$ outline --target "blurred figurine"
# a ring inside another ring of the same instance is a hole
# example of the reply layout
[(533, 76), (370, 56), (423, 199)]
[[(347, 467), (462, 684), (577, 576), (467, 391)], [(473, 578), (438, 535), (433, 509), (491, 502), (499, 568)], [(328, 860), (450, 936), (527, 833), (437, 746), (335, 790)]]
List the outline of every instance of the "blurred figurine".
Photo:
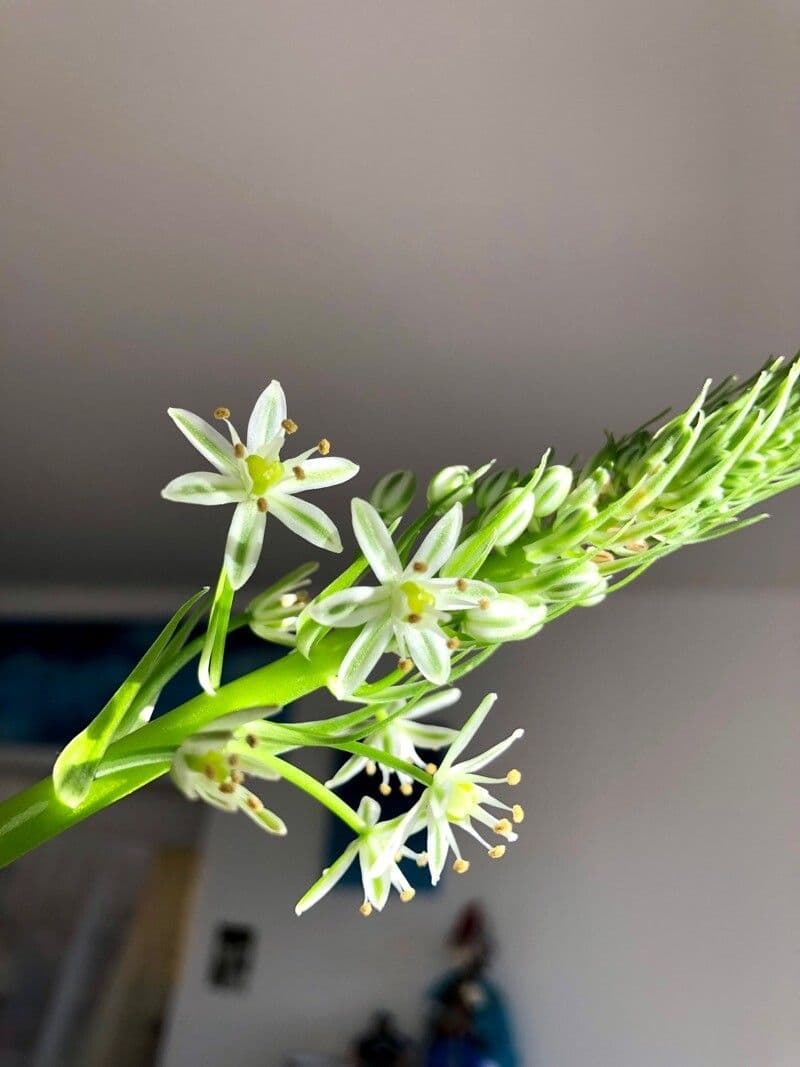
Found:
[(485, 975), (491, 956), (492, 949), (482, 908), (475, 902), (466, 907), (458, 917), (447, 939), (447, 945), (453, 956), (454, 967), (430, 992), (433, 1003), (424, 1063), (426, 1067), (518, 1067), (519, 1061), (514, 1046), (509, 1016), (500, 993)]
[(358, 1067), (407, 1067), (410, 1063), (410, 1042), (396, 1030), (391, 1016), (387, 1013), (379, 1013), (375, 1018), (374, 1024), (367, 1033), (356, 1041), (355, 1050), (355, 1062)]

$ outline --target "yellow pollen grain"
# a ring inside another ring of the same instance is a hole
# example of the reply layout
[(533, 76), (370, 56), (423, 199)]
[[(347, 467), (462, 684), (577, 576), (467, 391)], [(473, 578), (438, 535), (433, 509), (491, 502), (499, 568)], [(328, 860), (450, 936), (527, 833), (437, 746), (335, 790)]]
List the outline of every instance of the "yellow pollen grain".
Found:
[(478, 605), (479, 609), (484, 611), (488, 610), (490, 606), (490, 602), (488, 598), (484, 597), (478, 601)]
[(402, 795), (406, 796), (410, 796), (413, 792), (413, 788), (411, 784), (407, 782), (403, 782), (400, 786), (400, 791)]
[(407, 903), (414, 899), (415, 891), (412, 887), (404, 890), (400, 894), (400, 899), (402, 903)]
[(428, 564), (423, 561), (415, 561), (413, 564), (413, 570), (418, 573), (425, 573), (428, 569)]
[(296, 478), (301, 481), (306, 478), (306, 474), (304, 470), (301, 466), (297, 465), (292, 468), (293, 473)]
[(469, 870), (470, 862), (462, 858), (457, 858), (454, 862), (452, 866), (453, 871), (458, 874), (464, 874)]
[(416, 612), (412, 612), (407, 615), (406, 619), (408, 623), (414, 624), (418, 623), (422, 620), (422, 616)]
[(257, 500), (257, 508), (259, 512), (264, 513), (268, 512), (268, 503), (265, 497), (259, 497)]
[(513, 827), (509, 819), (503, 818), (494, 825), (494, 832), (501, 835), (509, 833)]
[(238, 458), (244, 458), (246, 450), (244, 446), (241, 442), (237, 442), (234, 446), (234, 455)]
[(454, 636), (447, 640), (447, 647), (451, 650), (455, 650), (459, 648), (461, 643), (459, 638)]
[(493, 859), (493, 860), (497, 860), (501, 858), (505, 855), (506, 849), (506, 845), (499, 845), (490, 849), (488, 853), (489, 857)]
[(364, 917), (369, 917), (372, 913), (373, 909), (371, 904), (367, 901), (366, 901), (360, 905), (359, 910), (360, 914)]
[(518, 785), (522, 779), (522, 773), (517, 769), (511, 769), (506, 776), (506, 783), (512, 786)]
[(412, 660), (406, 657), (398, 659), (397, 667), (399, 671), (407, 671), (411, 669), (413, 665)]
[(468, 588), (468, 583), (466, 579), (461, 578), (457, 580), (456, 585), (457, 589), (462, 592), (466, 591)]
[(383, 782), (379, 787), (379, 792), (384, 796), (389, 796), (392, 791), (391, 786), (387, 783)]
[(512, 810), (512, 816), (513, 822), (518, 824), (523, 822), (525, 815), (523, 807), (518, 804), (514, 804)]
[(282, 420), (281, 425), (285, 432), (291, 435), (297, 432), (298, 428), (298, 424), (290, 418), (285, 418), (287, 419)]
[(438, 768), (436, 764), (432, 762), (426, 763), (425, 769), (427, 773), (433, 775), (437, 772)]
[(230, 419), (231, 413), (230, 409), (224, 406), (219, 406), (214, 409), (213, 415), (215, 419), (222, 420)]
[(317, 448), (321, 456), (326, 456), (330, 453), (331, 449), (331, 445), (330, 441), (326, 438), (321, 438), (318, 444)]

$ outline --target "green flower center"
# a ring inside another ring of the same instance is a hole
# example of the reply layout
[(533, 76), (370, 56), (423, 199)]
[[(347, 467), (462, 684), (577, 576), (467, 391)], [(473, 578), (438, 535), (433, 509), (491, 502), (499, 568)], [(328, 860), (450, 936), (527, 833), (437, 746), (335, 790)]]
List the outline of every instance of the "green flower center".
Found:
[(259, 497), (264, 496), (269, 488), (275, 485), (283, 476), (283, 465), (279, 459), (267, 460), (257, 454), (251, 454), (246, 457), (245, 463), (253, 483), (253, 494)]
[(477, 788), (472, 782), (465, 780), (460, 780), (452, 787), (448, 799), (446, 813), (449, 820), (460, 821), (470, 815), (477, 805)]
[(410, 612), (417, 614), (422, 614), (427, 609), (432, 608), (435, 604), (435, 598), (433, 594), (416, 583), (412, 581), (405, 581), (400, 588), (406, 598)]

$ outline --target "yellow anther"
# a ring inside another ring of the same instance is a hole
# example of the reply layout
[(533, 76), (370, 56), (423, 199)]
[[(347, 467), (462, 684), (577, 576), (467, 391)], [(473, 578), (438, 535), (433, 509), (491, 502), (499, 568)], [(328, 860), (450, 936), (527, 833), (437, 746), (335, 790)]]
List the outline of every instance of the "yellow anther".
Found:
[(452, 868), (455, 873), (460, 874), (466, 873), (469, 869), (470, 865), (469, 861), (462, 858), (459, 858), (454, 861)]
[(425, 573), (428, 569), (428, 564), (423, 561), (415, 561), (413, 564), (413, 570), (418, 573)]
[(266, 513), (268, 510), (268, 503), (265, 497), (259, 497), (257, 500), (257, 508), (260, 513)]
[(482, 597), (478, 602), (479, 609), (484, 611), (488, 610), (490, 606), (490, 602), (488, 598)]
[(331, 449), (331, 444), (329, 440), (323, 437), (318, 443), (317, 448), (321, 456), (326, 456), (330, 453)]
[(304, 470), (301, 466), (297, 465), (292, 468), (292, 471), (297, 480), (303, 480), (306, 478), (306, 474)]
[(424, 853), (419, 854), (416, 860), (416, 863), (419, 868), (424, 868), (428, 863), (428, 858), (427, 853), (423, 852)]
[(496, 823), (493, 828), (495, 833), (502, 835), (508, 834), (512, 829), (512, 824), (509, 819), (503, 818)]
[(410, 612), (406, 617), (406, 621), (412, 624), (417, 624), (422, 620), (422, 616), (419, 614), (414, 612)]
[(497, 845), (489, 850), (488, 854), (490, 858), (496, 860), (501, 858), (505, 855), (506, 849), (506, 845)]
[(428, 774), (434, 775), (438, 771), (438, 767), (434, 762), (430, 762), (425, 765), (425, 769)]
[(281, 425), (285, 432), (291, 435), (298, 431), (298, 425), (295, 421), (290, 418), (285, 418), (287, 419), (282, 420)]
[(360, 914), (364, 917), (368, 917), (372, 914), (373, 908), (371, 904), (367, 901), (365, 901), (360, 905), (359, 910)]
[(519, 824), (524, 820), (525, 815), (523, 807), (519, 804), (515, 804), (512, 808), (512, 816), (513, 822)]
[(400, 894), (400, 899), (403, 903), (407, 903), (414, 899), (415, 891), (412, 887), (404, 890)]
[(230, 794), (234, 792), (235, 787), (233, 782), (224, 782), (220, 783), (218, 787), (220, 792), (224, 794)]
[(400, 786), (400, 791), (402, 795), (406, 796), (410, 796), (413, 792), (413, 788), (411, 784), (407, 782), (403, 782)]
[(508, 785), (515, 786), (521, 782), (522, 778), (521, 772), (517, 769), (511, 769), (506, 776), (506, 781)]
[(245, 446), (241, 442), (237, 442), (234, 446), (234, 455), (238, 458), (244, 458), (246, 451)]
[(387, 782), (382, 782), (379, 787), (379, 791), (382, 796), (389, 796), (392, 791), (391, 787)]
[(453, 636), (447, 640), (447, 647), (451, 650), (455, 650), (459, 648), (461, 643), (458, 637)]
[(609, 551), (604, 549), (598, 551), (592, 558), (592, 562), (598, 565), (613, 562), (615, 558), (613, 554)]
[(216, 776), (214, 768), (210, 764), (206, 764), (203, 769), (203, 775), (210, 780), (215, 780)]
[(366, 772), (369, 776), (373, 776), (377, 773), (377, 768), (376, 764), (373, 760), (369, 760), (367, 763), (365, 768)]
[(247, 745), (252, 748), (256, 747), (258, 742), (256, 736), (252, 734), (248, 734), (245, 739)]
[(399, 671), (406, 671), (410, 670), (413, 666), (412, 660), (406, 657), (398, 659), (397, 667)]
[(246, 802), (248, 808), (253, 811), (262, 811), (263, 805), (259, 798), (252, 794), (247, 797)]
[(214, 418), (220, 420), (224, 420), (229, 419), (231, 414), (230, 409), (224, 406), (219, 406), (214, 409), (213, 414)]
[(239, 764), (240, 760), (239, 761), (239, 756), (235, 754), (230, 754), (227, 758), (228, 765), (231, 767), (235, 767)]
[(239, 769), (234, 769), (231, 773), (231, 777), (232, 781), (236, 784), (242, 784), (245, 780), (245, 774)]
[(456, 581), (456, 586), (459, 591), (464, 592), (468, 589), (468, 583), (466, 579), (461, 578)]
[(634, 540), (624, 544), (625, 549), (634, 553), (644, 552), (648, 547), (647, 540)]

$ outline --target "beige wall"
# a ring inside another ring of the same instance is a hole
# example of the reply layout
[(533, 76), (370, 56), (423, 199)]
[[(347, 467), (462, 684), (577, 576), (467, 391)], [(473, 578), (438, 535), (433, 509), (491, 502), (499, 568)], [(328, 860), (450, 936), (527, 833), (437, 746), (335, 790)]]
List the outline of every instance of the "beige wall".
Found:
[[(277, 1067), (290, 1049), (339, 1051), (375, 1008), (389, 1006), (408, 1028), (418, 1027), (424, 991), (442, 966), (441, 938), (463, 899), (485, 897), (501, 941), (497, 972), (514, 1006), (526, 1067), (788, 1067), (800, 1061), (797, 991), (800, 981), (797, 887), (800, 874), (797, 770), (800, 747), (797, 719), (799, 621), (797, 596), (729, 592), (621, 596), (553, 624), (526, 649), (509, 648), (469, 681), (471, 697), (496, 687), (502, 696), (482, 740), (494, 741), (522, 722), (528, 729), (513, 760), (526, 774), (518, 792), (528, 811), (520, 841), (499, 865), (474, 852), (468, 876), (448, 878), (441, 892), (402, 906), (396, 899), (382, 916), (365, 921), (357, 913), (358, 893), (340, 890), (299, 920), (291, 907), (323, 862), (323, 823), (310, 803), (298, 802), (283, 786), (271, 794), (291, 827), (285, 841), (262, 839), (243, 819), (213, 817), (183, 986), (177, 1000), (164, 1067), (235, 1060), (241, 1067)], [(204, 983), (210, 929), (224, 919), (255, 924), (261, 947), (249, 994), (214, 993)]]

